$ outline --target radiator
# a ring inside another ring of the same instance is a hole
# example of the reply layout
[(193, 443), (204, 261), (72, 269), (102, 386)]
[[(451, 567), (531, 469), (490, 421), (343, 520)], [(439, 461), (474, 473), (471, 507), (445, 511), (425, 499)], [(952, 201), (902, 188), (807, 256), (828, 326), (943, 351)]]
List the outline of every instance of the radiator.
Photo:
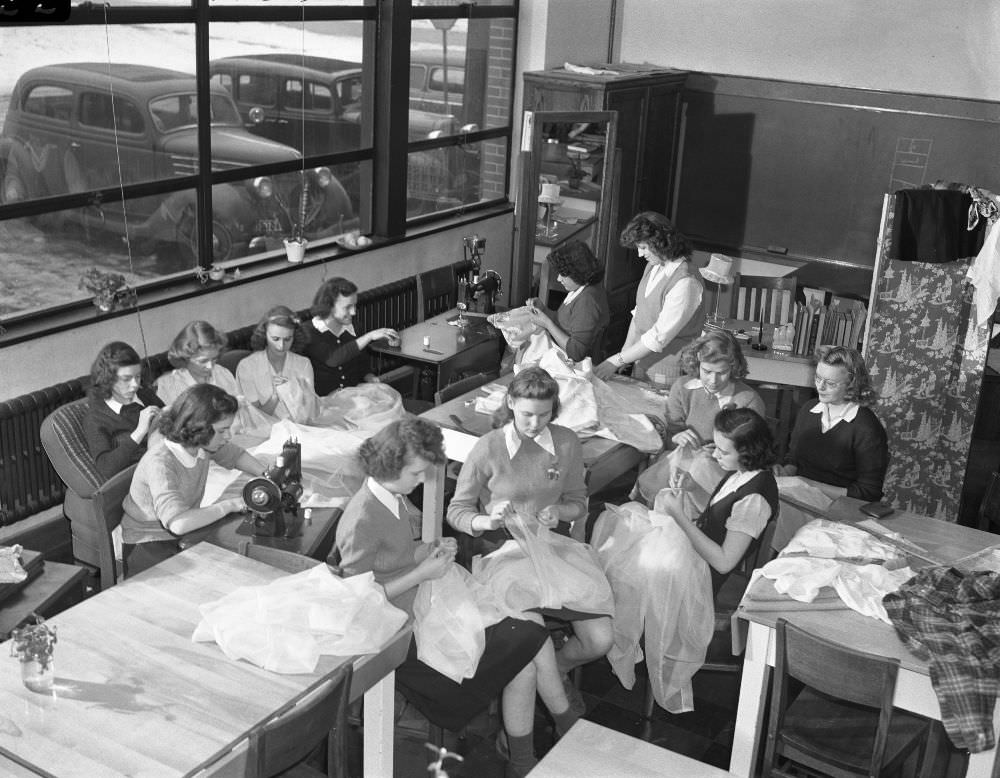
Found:
[[(63, 502), (65, 488), (42, 449), (39, 431), (42, 420), (55, 408), (85, 396), (85, 379), (75, 379), (0, 403), (0, 526), (11, 524)], [(361, 332), (382, 327), (402, 328), (418, 322), (416, 278), (410, 277), (359, 293), (357, 317)], [(145, 361), (147, 380), (151, 381), (170, 366), (163, 354), (154, 354)], [(230, 333), (230, 347), (249, 347), (249, 336), (254, 327), (250, 326)]]

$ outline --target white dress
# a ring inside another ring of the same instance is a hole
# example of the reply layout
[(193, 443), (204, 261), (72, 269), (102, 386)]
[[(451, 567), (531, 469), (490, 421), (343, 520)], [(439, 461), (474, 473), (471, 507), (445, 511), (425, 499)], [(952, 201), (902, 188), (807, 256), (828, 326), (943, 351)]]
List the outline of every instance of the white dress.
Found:
[(273, 383), (275, 372), (267, 357), (266, 349), (254, 352), (240, 361), (237, 368), (236, 381), (247, 402), (266, 404), (275, 393), (279, 400), (272, 414), (279, 419), (289, 419), (300, 424), (309, 424), (317, 415), (317, 401), (312, 363), (305, 357), (294, 353), (287, 353), (281, 375), (287, 378), (286, 382), (275, 387)]

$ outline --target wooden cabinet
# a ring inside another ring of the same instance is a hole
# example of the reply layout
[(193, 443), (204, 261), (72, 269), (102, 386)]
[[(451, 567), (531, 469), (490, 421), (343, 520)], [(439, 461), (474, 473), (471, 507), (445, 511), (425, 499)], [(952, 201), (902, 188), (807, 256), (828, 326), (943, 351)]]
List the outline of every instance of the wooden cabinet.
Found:
[(625, 338), (636, 287), (645, 266), (634, 253), (618, 246), (618, 234), (631, 217), (642, 210), (651, 210), (670, 215), (680, 142), (682, 89), (688, 74), (684, 71), (651, 68), (647, 65), (614, 64), (602, 67), (615, 70), (616, 74), (588, 75), (570, 73), (562, 68), (524, 73), (524, 111), (614, 111), (618, 112), (616, 178), (613, 182), (611, 217), (603, 246), (593, 246), (599, 257), (603, 250), (606, 265), (605, 282), (611, 303), (612, 319), (607, 342), (609, 349), (616, 349)]

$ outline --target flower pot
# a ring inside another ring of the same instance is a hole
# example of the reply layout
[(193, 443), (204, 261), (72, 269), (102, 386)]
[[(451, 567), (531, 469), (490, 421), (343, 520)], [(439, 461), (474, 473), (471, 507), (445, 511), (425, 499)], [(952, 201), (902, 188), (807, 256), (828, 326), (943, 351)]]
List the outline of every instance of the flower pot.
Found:
[(292, 263), (303, 263), (306, 246), (308, 241), (304, 239), (296, 240), (288, 239), (284, 239), (284, 244), (288, 261)]
[(220, 267), (212, 266), (209, 270), (209, 276), (211, 280), (216, 281), (220, 281), (224, 279), (226, 273), (225, 269)]
[(105, 313), (111, 312), (114, 309), (115, 301), (113, 297), (100, 296), (93, 298), (93, 304), (97, 307), (100, 312)]
[(47, 658), (42, 658), (25, 656), (21, 658), (21, 675), (23, 684), (30, 690), (42, 694), (51, 694), (55, 678), (53, 657), (50, 653)]

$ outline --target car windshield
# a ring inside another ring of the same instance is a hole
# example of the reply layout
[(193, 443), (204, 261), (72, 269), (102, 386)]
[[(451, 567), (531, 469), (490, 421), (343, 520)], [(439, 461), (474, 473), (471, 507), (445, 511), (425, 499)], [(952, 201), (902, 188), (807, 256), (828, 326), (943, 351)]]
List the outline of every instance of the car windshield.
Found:
[[(183, 93), (156, 98), (150, 102), (150, 109), (154, 123), (161, 132), (167, 132), (186, 127), (195, 127), (197, 123), (197, 101), (195, 93)], [(229, 96), (214, 94), (211, 96), (212, 118), (212, 125), (243, 126), (237, 109)]]

